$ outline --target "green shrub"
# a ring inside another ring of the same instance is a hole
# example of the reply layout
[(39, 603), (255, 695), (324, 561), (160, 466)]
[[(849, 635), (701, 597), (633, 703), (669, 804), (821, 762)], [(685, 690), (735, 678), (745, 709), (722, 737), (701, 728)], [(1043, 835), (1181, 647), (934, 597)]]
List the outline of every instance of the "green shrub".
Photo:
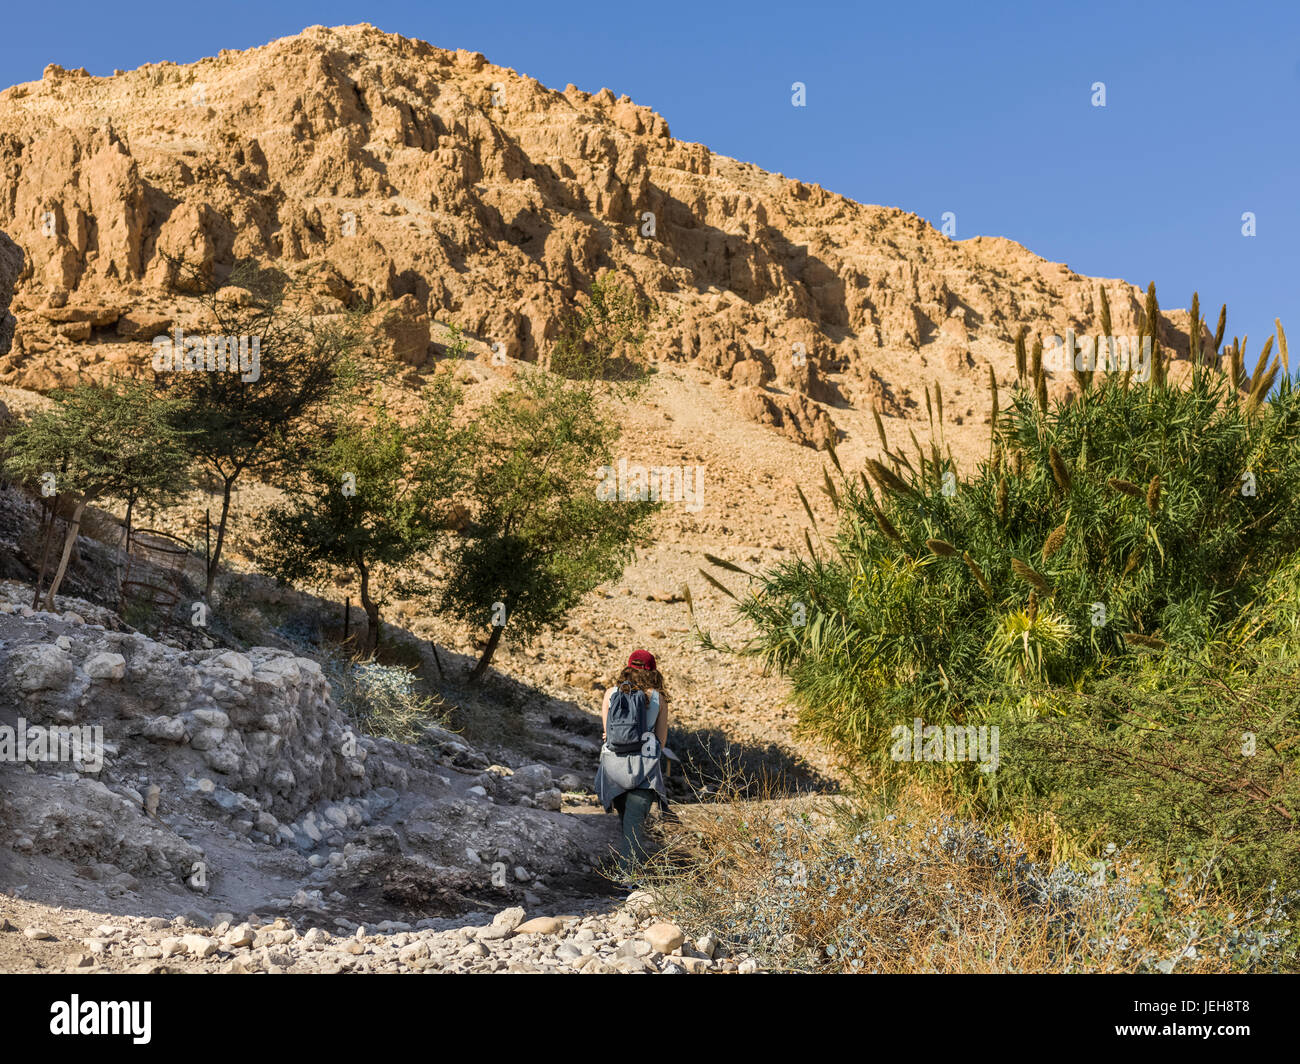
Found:
[[(1080, 844), (1134, 844), (1169, 868), (1183, 860), (1239, 891), (1258, 895), (1271, 881), (1293, 890), (1300, 858), (1292, 819), (1300, 808), (1293, 770), (1300, 737), (1294, 693), (1300, 682), (1300, 399), (1285, 375), (1268, 403), (1262, 400), (1281, 368), (1267, 359), (1269, 344), (1249, 379), (1236, 346), (1225, 354), (1226, 374), (1201, 364), (1182, 386), (1171, 386), (1160, 360), (1147, 381), (1079, 374), (1080, 391), (1067, 401), (1048, 404), (1038, 357), (993, 424), (989, 457), (963, 482), (939, 440), (909, 459), (878, 430), (886, 458), (854, 476), (826, 473), (824, 487), (839, 516), (835, 532), (808, 540), (808, 554), (756, 575), (736, 606), (758, 634), (739, 649), (790, 678), (803, 730), (828, 742), (860, 777), (884, 788), (921, 779), (961, 797), (965, 810), (1035, 818), (1063, 828)], [(931, 726), (998, 726), (1001, 765), (891, 760), (891, 730), (919, 718)], [(1246, 731), (1255, 734), (1258, 752), (1247, 759), (1239, 751)], [(942, 398), (937, 385), (930, 403), (942, 425)]]
[(1134, 846), (1166, 867), (1181, 863), (1213, 885), (1262, 897), (1271, 884), (1288, 891), (1300, 887), (1300, 778), (1295, 769), (1300, 740), (1300, 668), (1293, 662), (1262, 665), (1241, 683), (1229, 684), (1217, 675), (1165, 678), (1156, 684), (1135, 684), (1131, 676), (1108, 677), (1087, 694), (1061, 694), (1063, 713), (1002, 726), (1003, 769), (1012, 786), (1038, 796), (1065, 829), (1097, 846)]
[[(1183, 663), (1206, 662), (1300, 543), (1300, 401), (1287, 380), (1267, 405), (1246, 400), (1220, 373), (1203, 371), (1186, 387), (1168, 387), (1159, 373), (1142, 385), (1111, 374), (1069, 402), (1043, 408), (1031, 387), (1018, 387), (995, 425), (990, 456), (969, 480), (959, 482), (951, 456), (917, 448), (914, 462), (889, 447), (888, 464), (868, 462), (868, 472), (825, 482), (840, 517), (837, 533), (800, 556), (760, 575), (737, 606), (759, 633), (744, 649), (791, 678), (803, 725), (854, 758), (887, 767), (889, 727), (914, 713), (931, 723), (965, 722), (985, 714), (990, 683), (1017, 705), (1043, 684), (1077, 689), (1102, 676), (1136, 667), (1138, 657), (1174, 648)], [(1247, 473), (1254, 477), (1254, 495), (1242, 491)]]

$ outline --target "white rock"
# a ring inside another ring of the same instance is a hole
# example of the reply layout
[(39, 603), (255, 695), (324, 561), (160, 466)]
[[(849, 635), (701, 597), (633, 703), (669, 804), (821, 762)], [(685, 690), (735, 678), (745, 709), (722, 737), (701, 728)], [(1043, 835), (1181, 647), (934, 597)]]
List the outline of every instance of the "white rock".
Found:
[(180, 943), (188, 954), (202, 959), (211, 955), (217, 951), (217, 944), (207, 936), (190, 934), (181, 937)]
[(502, 927), (512, 932), (525, 920), (525, 910), (521, 907), (516, 906), (502, 910), (493, 917), (492, 925), (496, 927)]
[(85, 673), (93, 679), (102, 680), (121, 680), (125, 675), (126, 668), (125, 659), (122, 655), (113, 653), (98, 653), (90, 656), (84, 661), (82, 668)]
[(654, 950), (662, 954), (669, 954), (683, 945), (685, 940), (684, 934), (680, 928), (674, 924), (666, 922), (659, 922), (652, 925), (644, 931), (644, 938)]
[(398, 956), (399, 961), (405, 964), (409, 964), (417, 960), (427, 959), (430, 955), (429, 945), (426, 941), (418, 940), (399, 949)]

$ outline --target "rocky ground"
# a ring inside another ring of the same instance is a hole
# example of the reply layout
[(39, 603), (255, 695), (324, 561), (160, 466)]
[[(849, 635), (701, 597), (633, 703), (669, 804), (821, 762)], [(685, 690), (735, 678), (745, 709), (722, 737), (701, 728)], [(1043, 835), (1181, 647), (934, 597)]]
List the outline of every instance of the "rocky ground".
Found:
[(80, 909), (51, 909), (14, 899), (2, 899), (8, 917), (0, 918), (0, 970), (163, 973), (483, 973), (688, 974), (753, 972), (758, 965), (744, 954), (726, 955), (713, 937), (688, 938), (677, 925), (656, 917), (653, 897), (639, 891), (607, 910), (529, 917), (523, 907), (406, 922), (385, 920), (369, 926), (344, 919), (329, 922), (192, 910), (174, 918), (110, 917)]
[[(531, 741), (501, 744), (499, 762), (442, 728), (430, 727), (418, 747), (353, 735), (332, 702), (317, 662), (274, 648), (186, 650), (126, 630), (115, 613), (86, 601), (59, 596), (59, 613), (30, 609), (24, 584), (0, 582), (0, 728), (102, 727), (103, 763), (0, 761), (0, 928), (0, 970), (586, 971), (740, 971), (744, 956), (724, 958), (707, 938), (696, 944), (652, 917), (653, 901), (644, 895), (629, 898), (598, 871), (617, 829), (613, 817), (602, 815), (589, 787), (595, 740), (593, 719), (536, 693), (523, 722)], [(548, 763), (527, 760), (511, 746), (545, 750)]]

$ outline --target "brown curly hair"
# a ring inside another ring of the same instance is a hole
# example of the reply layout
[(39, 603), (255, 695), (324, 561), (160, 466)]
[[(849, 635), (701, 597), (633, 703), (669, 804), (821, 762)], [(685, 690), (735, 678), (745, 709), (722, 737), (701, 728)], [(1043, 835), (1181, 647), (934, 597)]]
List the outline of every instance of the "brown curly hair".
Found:
[(652, 689), (659, 691), (662, 702), (668, 703), (668, 696), (664, 688), (662, 675), (658, 669), (642, 669), (626, 666), (621, 671), (614, 683), (616, 687), (626, 683), (630, 685), (633, 690), (646, 691)]

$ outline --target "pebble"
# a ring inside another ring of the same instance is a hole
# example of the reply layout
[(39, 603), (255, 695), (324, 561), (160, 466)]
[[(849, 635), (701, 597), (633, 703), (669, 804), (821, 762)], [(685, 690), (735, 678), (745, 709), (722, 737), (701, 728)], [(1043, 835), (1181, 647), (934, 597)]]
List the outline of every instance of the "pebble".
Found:
[(553, 935), (563, 931), (565, 925), (563, 920), (555, 917), (543, 917), (534, 918), (518, 925), (515, 929), (516, 935), (527, 935), (531, 934), (546, 935)]
[(677, 925), (666, 922), (657, 922), (645, 930), (644, 937), (653, 949), (662, 954), (668, 954), (682, 946), (685, 941), (684, 933)]
[(246, 923), (240, 925), (232, 930), (226, 935), (224, 943), (227, 948), (240, 948), (252, 946), (255, 938), (255, 934), (250, 926)]
[(218, 951), (216, 943), (206, 936), (198, 935), (186, 935), (181, 937), (180, 943), (188, 954), (203, 959)]

